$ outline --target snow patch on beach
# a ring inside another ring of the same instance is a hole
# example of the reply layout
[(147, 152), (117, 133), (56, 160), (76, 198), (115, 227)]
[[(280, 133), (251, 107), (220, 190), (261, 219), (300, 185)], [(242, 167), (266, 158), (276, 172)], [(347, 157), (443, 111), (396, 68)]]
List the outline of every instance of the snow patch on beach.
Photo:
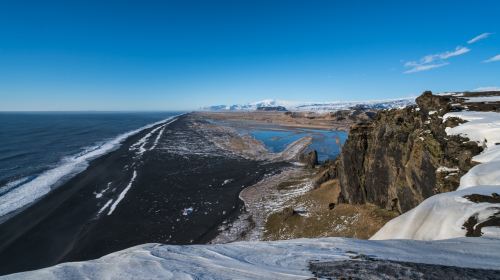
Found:
[(96, 198), (98, 199), (102, 197), (107, 191), (110, 187), (112, 183), (113, 182), (109, 182), (106, 187), (106, 188), (101, 191), (97, 193), (94, 193)]
[(233, 181), (233, 179), (227, 179), (223, 181), (221, 185), (223, 186)]
[(134, 151), (136, 151), (137, 155), (142, 155), (145, 151), (149, 150), (145, 148), (145, 147), (148, 142), (149, 139), (155, 132), (164, 127), (164, 125), (160, 126), (159, 126), (152, 130), (140, 139), (137, 142), (130, 146), (129, 150)]
[(113, 201), (113, 199), (109, 199), (103, 207), (99, 210), (97, 215), (99, 216), (100, 214), (106, 210)]
[(341, 261), (350, 260), (362, 254), (371, 258), (472, 268), (497, 269), (500, 262), (500, 241), (483, 238), (464, 238), (430, 242), (411, 240), (397, 240), (375, 241), (340, 238), (319, 238), (266, 242), (240, 242), (218, 245), (188, 245), (178, 246), (174, 245), (146, 244), (119, 251), (95, 260), (80, 262), (65, 263), (38, 270), (8, 275), (4, 279), (207, 279), (308, 279), (314, 276), (309, 269), (310, 262), (327, 261)]
[[(476, 203), (464, 198), (466, 195), (477, 194), (488, 196), (500, 193), (500, 143), (500, 113), (490, 112), (482, 112), (464, 111), (448, 113), (443, 116), (443, 120), (453, 117), (468, 121), (453, 128), (446, 128), (446, 134), (451, 135), (460, 135), (478, 143), (485, 148), (483, 152), (473, 158), (473, 160), (480, 163), (469, 170), (460, 180), (460, 185), (456, 191), (447, 193), (437, 194), (427, 199), (415, 208), (392, 220), (375, 234), (371, 239), (410, 239), (433, 240), (466, 236), (464, 224), (471, 217), (476, 217), (478, 224), (499, 213), (500, 204), (483, 202)], [(485, 227), (482, 230), (482, 236), (499, 237), (499, 228)], [(437, 171), (454, 171), (454, 169), (443, 167)]]
[(189, 208), (184, 208), (182, 212), (183, 217), (184, 216), (187, 216), (191, 214), (193, 211), (194, 210), (193, 207), (187, 207)]
[[(135, 151), (137, 156), (142, 156), (146, 151), (150, 151), (156, 148), (157, 145), (161, 137), (166, 126), (177, 120), (177, 118), (171, 118), (170, 121), (164, 123), (164, 124), (157, 127), (153, 129), (132, 145), (130, 146), (129, 150), (131, 151)], [(151, 148), (146, 148), (146, 145), (150, 143), (149, 142), (150, 138), (156, 133), (157, 133), (157, 135), (153, 143), (150, 147)]]
[(121, 192), (116, 200), (111, 206), (109, 211), (107, 215), (109, 215), (108, 216), (112, 214), (118, 205), (125, 196), (132, 186), (136, 178), (137, 174), (136, 170), (134, 170), (133, 173), (132, 177), (125, 189)]
[(164, 130), (165, 130), (166, 126), (172, 122), (174, 121), (172, 121), (162, 126), (162, 128), (155, 139), (154, 143), (151, 148), (150, 150), (154, 150), (157, 146), (160, 139), (163, 134)]

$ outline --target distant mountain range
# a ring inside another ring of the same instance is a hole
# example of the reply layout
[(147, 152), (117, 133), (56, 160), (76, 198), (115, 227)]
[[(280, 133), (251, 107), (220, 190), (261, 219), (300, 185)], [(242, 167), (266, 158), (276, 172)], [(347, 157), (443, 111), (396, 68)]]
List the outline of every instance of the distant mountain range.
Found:
[(350, 109), (372, 109), (376, 110), (385, 109), (400, 108), (415, 104), (415, 97), (411, 97), (407, 98), (386, 100), (356, 101), (319, 102), (303, 102), (280, 100), (268, 99), (251, 103), (244, 104), (224, 105), (217, 105), (200, 108), (204, 111), (258, 111), (256, 110), (269, 111), (274, 109), (277, 111), (281, 111), (285, 110), (292, 111), (302, 111), (323, 112), (336, 111)]

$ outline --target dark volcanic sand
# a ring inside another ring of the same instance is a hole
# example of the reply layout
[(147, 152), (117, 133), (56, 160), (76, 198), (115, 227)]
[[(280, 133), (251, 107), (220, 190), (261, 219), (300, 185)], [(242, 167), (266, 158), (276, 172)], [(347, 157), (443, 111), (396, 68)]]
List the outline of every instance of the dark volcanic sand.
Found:
[[(238, 215), (242, 205), (238, 195), (242, 188), (255, 183), (265, 174), (277, 171), (277, 165), (243, 159), (213, 145), (200, 133), (189, 126), (193, 119), (191, 115), (183, 115), (162, 130), (161, 124), (126, 139), (120, 148), (91, 162), (87, 169), (21, 213), (0, 225), (0, 275), (46, 267), (62, 262), (92, 259), (139, 244), (154, 242), (176, 244), (205, 243), (215, 237), (218, 228), (224, 220), (231, 220)], [(140, 145), (132, 145), (158, 127), (143, 144), (144, 153), (140, 155)], [(116, 202), (121, 193), (123, 197), (114, 210), (109, 216), (111, 205)], [(159, 139), (156, 148), (152, 149), (155, 139)], [(99, 210), (112, 200), (106, 208), (99, 214)], [(135, 169), (137, 176), (132, 182)], [(95, 196), (103, 191), (101, 198)], [(128, 192), (122, 194), (129, 185)], [(185, 210), (192, 207), (193, 211)]]

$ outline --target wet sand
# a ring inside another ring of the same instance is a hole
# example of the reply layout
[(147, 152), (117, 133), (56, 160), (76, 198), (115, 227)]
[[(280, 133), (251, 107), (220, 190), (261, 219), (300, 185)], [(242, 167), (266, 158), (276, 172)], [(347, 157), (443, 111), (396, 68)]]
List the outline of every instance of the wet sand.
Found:
[(160, 124), (128, 138), (117, 150), (92, 161), (87, 169), (56, 189), (24, 211), (0, 225), (0, 275), (50, 266), (61, 262), (94, 259), (109, 253), (139, 244), (154, 242), (173, 244), (207, 243), (217, 235), (219, 226), (225, 221), (235, 220), (243, 206), (238, 196), (243, 187), (255, 184), (266, 174), (272, 174), (286, 163), (267, 162), (248, 159), (219, 147), (207, 139), (206, 134), (197, 130), (193, 123), (202, 121), (186, 114), (170, 124)]

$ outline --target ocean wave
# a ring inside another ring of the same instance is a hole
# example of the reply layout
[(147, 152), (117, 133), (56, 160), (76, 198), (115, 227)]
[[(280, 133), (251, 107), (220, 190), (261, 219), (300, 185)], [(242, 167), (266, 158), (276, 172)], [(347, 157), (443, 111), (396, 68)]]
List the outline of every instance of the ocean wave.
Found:
[(119, 147), (122, 142), (127, 138), (144, 130), (173, 119), (180, 115), (176, 115), (168, 118), (119, 135), (116, 137), (104, 143), (86, 148), (81, 152), (75, 155), (63, 158), (59, 165), (40, 174), (33, 179), (23, 178), (15, 181), (9, 182), (5, 185), (0, 187), (0, 200), (0, 217), (4, 216), (29, 205), (42, 197), (48, 193), (55, 187), (59, 185), (66, 180), (85, 170), (88, 166), (89, 161), (112, 151)]
[(0, 187), (0, 195), (4, 194), (24, 183), (33, 178), (29, 176), (28, 177), (24, 177), (19, 179), (13, 180)]

